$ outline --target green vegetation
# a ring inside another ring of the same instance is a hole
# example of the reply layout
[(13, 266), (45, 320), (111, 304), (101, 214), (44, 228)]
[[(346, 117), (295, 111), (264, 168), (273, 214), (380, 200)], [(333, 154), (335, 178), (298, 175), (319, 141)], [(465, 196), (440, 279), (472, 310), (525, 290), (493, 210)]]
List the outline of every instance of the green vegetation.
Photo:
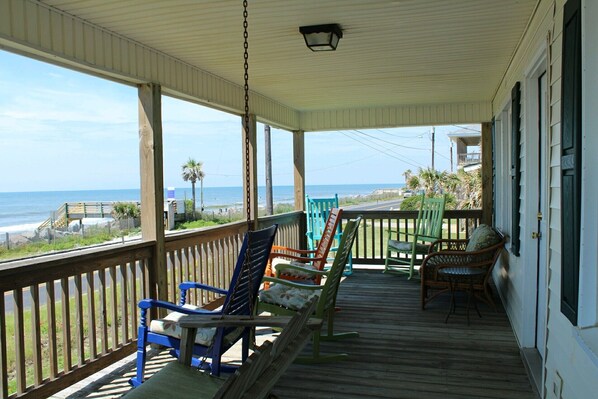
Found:
[(114, 219), (119, 220), (124, 220), (128, 218), (140, 218), (140, 211), (139, 207), (137, 203), (131, 202), (115, 202), (112, 207), (112, 215)]
[(0, 247), (0, 260), (6, 260), (22, 258), (34, 256), (56, 251), (61, 251), (101, 244), (114, 239), (120, 236), (119, 231), (111, 231), (107, 228), (95, 227), (89, 227), (84, 235), (80, 234), (71, 234), (47, 240), (37, 240), (33, 241), (6, 249), (6, 247)]
[(477, 170), (472, 172), (467, 172), (460, 170), (456, 173), (440, 172), (430, 168), (420, 169), (417, 175), (413, 175), (410, 170), (405, 171), (404, 176), (407, 183), (407, 187), (417, 192), (422, 191), (428, 196), (433, 196), (442, 193), (448, 193), (446, 209), (480, 209), (482, 205), (481, 200), (482, 190), (481, 171)]

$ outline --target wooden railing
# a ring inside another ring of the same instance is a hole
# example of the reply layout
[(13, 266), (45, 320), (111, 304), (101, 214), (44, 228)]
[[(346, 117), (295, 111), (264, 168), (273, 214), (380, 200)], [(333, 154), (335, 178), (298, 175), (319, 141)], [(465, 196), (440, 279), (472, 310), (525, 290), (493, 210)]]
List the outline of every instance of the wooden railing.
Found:
[(137, 300), (146, 296), (148, 291), (147, 278), (151, 265), (154, 242), (139, 242), (77, 251), (8, 263), (0, 268), (0, 394), (1, 398), (14, 397), (45, 397), (85, 377), (127, 355), (134, 352), (137, 322)]
[[(0, 264), (0, 398), (33, 398), (46, 397), (67, 387), (135, 351), (138, 319), (137, 300), (149, 296), (155, 242), (137, 242), (98, 247)], [(168, 300), (178, 302), (178, 282), (185, 280), (194, 280), (224, 288), (228, 287), (246, 226), (244, 221), (207, 229), (173, 234), (166, 237), (166, 248), (168, 275)], [(278, 222), (277, 244), (297, 247), (303, 238), (305, 218), (301, 211), (259, 219), (260, 228)], [(217, 298), (212, 295), (192, 293), (190, 300), (204, 306)]]
[[(6, 263), (0, 266), (0, 398), (41, 397), (48, 396), (62, 389), (135, 351), (136, 331), (138, 314), (136, 303), (140, 298), (148, 296), (153, 262), (154, 242), (137, 242), (98, 247)], [(227, 289), (246, 227), (243, 221), (213, 228), (173, 234), (166, 237), (168, 288), (168, 301), (179, 302), (177, 284), (184, 280), (195, 280)], [(362, 214), (363, 219), (353, 251), (354, 264), (383, 264), (388, 226), (412, 228), (417, 216), (417, 212), (346, 211), (342, 214), (345, 220)], [(286, 214), (261, 218), (258, 227), (279, 223), (276, 244), (294, 247), (305, 247), (305, 216), (301, 211)], [(481, 211), (445, 211), (444, 237), (466, 238), (468, 229), (479, 224)], [(206, 305), (217, 299), (213, 294), (191, 293), (189, 300), (199, 305)]]
[(72, 203), (63, 203), (48, 219), (41, 223), (37, 229), (41, 230), (45, 228), (66, 228), (71, 220), (87, 218), (102, 218), (111, 216), (112, 209), (114, 202), (72, 202)]
[[(413, 231), (417, 217), (417, 211), (369, 211), (343, 210), (343, 222), (362, 214), (362, 219), (353, 248), (353, 263), (362, 264), (383, 264), (385, 259), (389, 228), (404, 231)], [(468, 238), (468, 231), (480, 224), (482, 210), (447, 210), (444, 215), (443, 230), (443, 238), (463, 239)], [(392, 238), (403, 240), (407, 240), (406, 235), (400, 235)]]

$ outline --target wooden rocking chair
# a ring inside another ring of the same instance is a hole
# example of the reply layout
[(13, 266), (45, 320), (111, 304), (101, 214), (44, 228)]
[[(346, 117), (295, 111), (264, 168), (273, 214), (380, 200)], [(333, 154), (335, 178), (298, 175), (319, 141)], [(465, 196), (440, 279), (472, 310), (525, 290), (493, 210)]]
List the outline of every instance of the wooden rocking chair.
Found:
[[(316, 305), (315, 300), (308, 303), (291, 318), (287, 317), (207, 316), (186, 316), (179, 322), (182, 332), (181, 355), (178, 362), (171, 362), (140, 386), (128, 392), (123, 398), (128, 399), (161, 399), (171, 397), (179, 399), (201, 399), (205, 398), (236, 399), (244, 398), (259, 399), (268, 397), (269, 392), (296, 357), (309, 339), (313, 331), (321, 328), (322, 320), (310, 318)], [(189, 366), (191, 362), (193, 342), (197, 329), (215, 328), (220, 329), (229, 328), (253, 328), (257, 326), (284, 328), (282, 333), (275, 339), (273, 345), (269, 340), (257, 348), (232, 376), (227, 379), (218, 378)]]
[[(424, 257), (429, 251), (431, 243), (437, 240), (441, 237), (445, 203), (445, 196), (438, 198), (428, 198), (423, 196), (420, 206), (416, 223), (413, 232), (407, 231), (402, 231), (389, 229), (385, 265), (385, 272), (407, 273), (410, 279), (414, 276), (414, 265), (420, 265)], [(398, 241), (402, 236), (408, 239), (405, 241)]]
[[(258, 293), (277, 228), (277, 224), (259, 231), (248, 232), (245, 236), (228, 290), (193, 282), (182, 282), (181, 305), (174, 304), (153, 299), (143, 299), (138, 305), (141, 310), (140, 323), (138, 331), (137, 368), (136, 376), (129, 381), (134, 386), (139, 386), (143, 381), (146, 356), (146, 344), (153, 343), (172, 348), (171, 354), (178, 357), (181, 332), (176, 323), (185, 315), (202, 315), (206, 316), (215, 315), (250, 315)], [(212, 374), (219, 375), (221, 367), (219, 358), (239, 339), (243, 340), (242, 360), (246, 359), (248, 354), (250, 333), (249, 329), (236, 329), (228, 328), (204, 329), (198, 330), (193, 348), (193, 355), (208, 357), (212, 360), (210, 367)], [(185, 304), (186, 291), (190, 288), (197, 288), (211, 291), (226, 296), (221, 309), (212, 311)], [(148, 324), (148, 311), (152, 308), (163, 308), (173, 312), (163, 319), (153, 320)], [(248, 265), (249, 269), (244, 268), (245, 257), (248, 257)]]
[[(338, 194), (334, 196), (329, 198), (311, 198), (306, 194), (306, 206), (307, 228), (306, 234), (308, 246), (308, 249), (312, 251), (316, 249), (326, 230), (328, 217), (332, 209), (339, 208)], [(350, 253), (344, 273), (347, 276), (352, 274), (352, 257)], [(339, 222), (333, 240), (340, 244), (340, 239), (342, 235), (342, 227)], [(334, 245), (330, 248), (330, 252), (336, 252), (339, 247)]]
[[(311, 299), (317, 297), (318, 301), (314, 316), (318, 318), (327, 320), (327, 331), (325, 336), (320, 332), (314, 333), (313, 344), (313, 354), (311, 358), (297, 359), (306, 363), (323, 362), (341, 360), (347, 358), (348, 354), (337, 354), (321, 355), (320, 350), (320, 340), (334, 340), (359, 336), (358, 332), (335, 333), (333, 324), (337, 294), (344, 268), (351, 250), (361, 217), (354, 220), (350, 220), (347, 224), (331, 268), (327, 271), (317, 271), (303, 268), (304, 270), (327, 277), (323, 285), (308, 285), (286, 280), (269, 277), (263, 279), (271, 283), (270, 289), (260, 291), (258, 307), (258, 313), (267, 312), (278, 315), (290, 315)], [(299, 268), (289, 264), (288, 268)]]
[(269, 258), (269, 262), (266, 272), (266, 276), (275, 276), (279, 278), (301, 282), (311, 283), (319, 285), (321, 281), (321, 275), (305, 272), (300, 269), (287, 268), (284, 266), (291, 265), (305, 267), (319, 271), (323, 270), (327, 262), (327, 257), (331, 247), (335, 239), (337, 231), (337, 227), (341, 220), (342, 210), (338, 208), (333, 208), (329, 213), (327, 221), (317, 247), (315, 250), (303, 250), (274, 245)]

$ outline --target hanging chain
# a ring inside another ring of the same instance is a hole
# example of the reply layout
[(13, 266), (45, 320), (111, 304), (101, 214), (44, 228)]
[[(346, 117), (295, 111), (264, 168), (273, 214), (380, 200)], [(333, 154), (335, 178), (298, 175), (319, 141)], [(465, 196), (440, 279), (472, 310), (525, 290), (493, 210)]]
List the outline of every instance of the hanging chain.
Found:
[[(232, 298), (236, 297), (238, 289), (238, 281), (242, 279), (244, 274), (248, 274), (248, 286), (249, 318), (253, 317), (254, 298), (253, 297), (253, 287), (254, 283), (251, 268), (251, 262), (250, 239), (249, 232), (253, 231), (251, 220), (251, 199), (250, 156), (250, 141), (249, 137), (250, 131), (249, 102), (249, 76), (248, 71), (249, 67), (248, 62), (248, 0), (243, 0), (243, 26), (244, 48), (244, 107), (243, 124), (245, 136), (245, 165), (246, 203), (247, 209), (246, 213), (247, 229), (248, 233), (244, 261), (236, 284), (233, 288), (232, 294), (228, 291)], [(209, 354), (213, 351), (215, 335), (211, 343), (200, 360), (199, 368), (203, 368)], [(229, 311), (231, 301), (226, 308), (222, 310), (222, 318)]]
[(246, 215), (248, 236), (247, 237), (247, 247), (242, 272), (248, 273), (249, 284), (248, 289), (249, 310), (250, 316), (253, 316), (253, 306), (254, 302), (253, 293), (253, 278), (251, 268), (250, 238), (249, 233), (253, 230), (253, 226), (251, 218), (251, 192), (252, 188), (251, 184), (250, 165), (250, 127), (249, 104), (249, 65), (248, 60), (249, 56), (248, 47), (248, 0), (243, 0), (243, 27), (244, 49), (244, 118), (245, 140), (245, 148), (246, 196)]
[(244, 119), (245, 141), (245, 155), (246, 191), (246, 218), (248, 231), (252, 231), (251, 220), (251, 193), (250, 158), (250, 141), (249, 137), (250, 129), (249, 102), (249, 67), (248, 60), (249, 56), (248, 49), (248, 1), (244, 0), (243, 3), (243, 19), (244, 55)]

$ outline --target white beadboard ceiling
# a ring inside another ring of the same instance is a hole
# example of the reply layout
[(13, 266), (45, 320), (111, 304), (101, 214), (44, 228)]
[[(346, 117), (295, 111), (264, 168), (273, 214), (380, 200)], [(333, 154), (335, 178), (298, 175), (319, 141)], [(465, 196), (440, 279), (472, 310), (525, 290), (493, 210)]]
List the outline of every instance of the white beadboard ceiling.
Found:
[[(250, 86), (252, 90), (298, 111), (309, 111), (425, 104), (443, 104), (491, 101), (536, 5), (537, 0), (309, 0), (293, 1), (271, 0), (249, 0), (249, 18)], [(242, 2), (222, 0), (40, 0), (45, 4), (152, 48), (237, 84), (243, 84)], [(298, 30), (299, 26), (336, 22), (342, 26), (344, 36), (339, 43), (337, 51), (316, 53), (308, 50)]]

